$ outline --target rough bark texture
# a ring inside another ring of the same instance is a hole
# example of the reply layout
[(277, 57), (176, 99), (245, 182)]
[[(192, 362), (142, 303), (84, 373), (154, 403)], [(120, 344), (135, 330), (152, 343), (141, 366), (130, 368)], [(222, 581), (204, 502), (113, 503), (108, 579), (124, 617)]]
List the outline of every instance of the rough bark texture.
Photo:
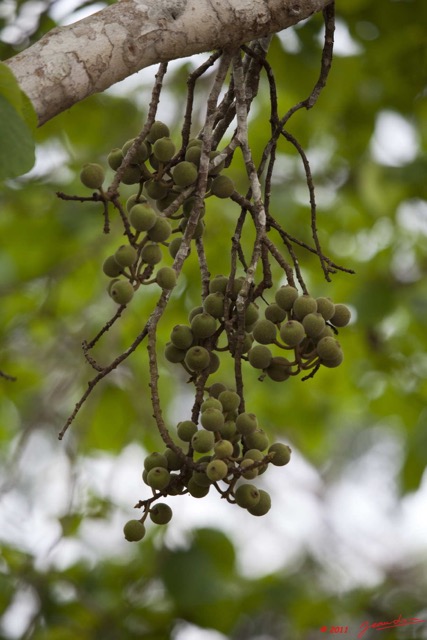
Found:
[(34, 45), (7, 61), (23, 89), (32, 101), (41, 124), (93, 93), (101, 92), (122, 79), (152, 64), (215, 49), (232, 47), (288, 27), (323, 9), (332, 0), (119, 0), (115, 4), (72, 25), (54, 29)]

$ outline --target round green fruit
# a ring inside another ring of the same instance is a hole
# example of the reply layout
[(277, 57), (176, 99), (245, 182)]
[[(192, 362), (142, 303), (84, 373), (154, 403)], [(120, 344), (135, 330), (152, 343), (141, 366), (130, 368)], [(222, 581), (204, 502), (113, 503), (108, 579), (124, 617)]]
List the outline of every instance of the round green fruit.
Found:
[(276, 324), (283, 322), (287, 316), (287, 312), (283, 309), (276, 303), (271, 303), (265, 310), (265, 318)]
[(153, 452), (147, 456), (144, 460), (144, 468), (148, 473), (152, 469), (158, 467), (162, 467), (166, 469), (168, 465), (167, 463), (167, 459), (165, 455), (159, 452)]
[(192, 346), (194, 339), (193, 333), (190, 327), (183, 324), (179, 324), (174, 326), (171, 332), (170, 337), (171, 341), (177, 348), (185, 350)]
[(330, 336), (326, 336), (317, 342), (316, 349), (317, 353), (321, 360), (332, 361), (336, 359), (341, 353), (341, 348), (338, 341), (334, 337)]
[(293, 305), (292, 310), (294, 315), (297, 320), (301, 320), (307, 315), (311, 313), (315, 313), (317, 310), (317, 304), (316, 299), (306, 294), (303, 294), (296, 299)]
[(334, 313), (330, 320), (333, 325), (337, 327), (344, 327), (349, 323), (351, 318), (351, 314), (350, 310), (346, 305), (338, 303), (339, 304), (335, 304)]
[(223, 413), (219, 410), (214, 408), (209, 408), (201, 413), (200, 421), (202, 425), (206, 430), (211, 431), (219, 431), (223, 425), (225, 421)]
[(248, 509), (256, 506), (260, 499), (260, 493), (256, 486), (251, 484), (242, 484), (237, 487), (234, 494), (236, 502), (240, 507)]
[(245, 311), (245, 317), (244, 315), (245, 323), (245, 327), (247, 327), (253, 325), (259, 318), (259, 312), (257, 307), (252, 301), (247, 307)]
[(225, 293), (228, 283), (228, 279), (226, 276), (222, 275), (217, 275), (210, 281), (209, 286), (209, 292), (212, 293), (219, 292), (223, 294)]
[(269, 494), (260, 488), (259, 493), (259, 502), (254, 506), (246, 508), (250, 514), (256, 516), (262, 516), (267, 514), (271, 507), (271, 498)]
[(219, 459), (228, 458), (233, 455), (233, 444), (228, 440), (220, 440), (215, 443), (214, 448), (214, 452), (215, 456)]
[(296, 320), (291, 320), (281, 325), (280, 330), (280, 336), (283, 342), (288, 346), (292, 347), (296, 346), (301, 343), (305, 336), (305, 332), (303, 324)]
[(242, 435), (246, 436), (253, 432), (257, 429), (258, 423), (256, 415), (252, 413), (242, 412), (237, 417), (235, 422), (237, 431)]
[(124, 536), (127, 541), (134, 542), (140, 541), (144, 536), (146, 532), (144, 525), (138, 520), (134, 519), (129, 521), (125, 524), (123, 528)]
[(226, 391), (221, 392), (218, 399), (222, 406), (224, 412), (229, 412), (237, 410), (240, 404), (240, 396), (234, 391), (228, 390), (224, 390)]
[(177, 186), (184, 187), (188, 186), (192, 184), (197, 180), (198, 172), (197, 166), (194, 163), (186, 161), (182, 161), (175, 166), (172, 173), (174, 182)]
[(231, 440), (236, 434), (237, 433), (235, 421), (229, 419), (224, 422), (224, 423), (222, 427), (220, 428), (219, 432), (221, 436), (224, 440)]
[(248, 359), (251, 366), (257, 369), (266, 369), (270, 364), (273, 357), (271, 351), (267, 346), (263, 345), (255, 345), (249, 350), (248, 355)]
[(206, 453), (212, 450), (215, 442), (215, 437), (213, 431), (199, 430), (192, 436), (191, 443), (194, 450), (199, 453)]
[(185, 420), (178, 423), (177, 428), (177, 434), (180, 439), (185, 442), (191, 442), (192, 437), (197, 431), (197, 425), (193, 422), (189, 420)]
[(286, 285), (281, 287), (276, 291), (275, 300), (279, 307), (288, 312), (292, 307), (295, 301), (298, 297), (298, 291), (294, 286)]
[(259, 451), (263, 451), (268, 448), (269, 443), (268, 438), (265, 433), (262, 429), (257, 429), (252, 432), (245, 435), (244, 438), (245, 446), (249, 449), (258, 449)]
[(197, 145), (198, 146), (194, 145), (192, 146), (187, 148), (185, 155), (185, 160), (190, 162), (194, 164), (198, 167), (200, 163), (201, 151), (201, 146)]
[(140, 203), (135, 205), (131, 208), (129, 217), (131, 225), (138, 231), (147, 231), (153, 227), (156, 222), (158, 217), (154, 209), (147, 203)]
[(190, 323), (197, 314), (203, 313), (204, 310), (202, 306), (198, 306), (196, 307), (195, 307), (189, 312), (188, 319)]
[(219, 198), (227, 198), (231, 196), (234, 191), (234, 183), (232, 179), (227, 176), (223, 175), (217, 175), (214, 179), (211, 186), (211, 193)]
[(145, 182), (144, 187), (146, 193), (151, 199), (158, 200), (164, 198), (168, 195), (170, 190), (170, 186), (166, 183), (158, 180), (150, 179)]
[(207, 338), (211, 336), (215, 333), (217, 326), (217, 322), (215, 318), (208, 313), (202, 312), (194, 317), (191, 322), (191, 329), (194, 336), (198, 339), (202, 339)]
[(106, 258), (103, 264), (103, 273), (109, 277), (114, 278), (120, 275), (123, 271), (123, 267), (119, 264), (117, 262), (114, 255), (111, 255)]
[(163, 137), (158, 139), (153, 143), (152, 151), (157, 160), (161, 162), (166, 163), (170, 161), (173, 157), (175, 153), (176, 149), (174, 143), (170, 137)]
[(151, 143), (155, 143), (159, 139), (165, 137), (169, 137), (170, 133), (169, 127), (164, 123), (160, 121), (155, 121), (152, 125), (150, 130), (147, 136), (147, 140)]
[(291, 450), (288, 446), (281, 443), (275, 443), (270, 446), (268, 450), (268, 454), (274, 453), (272, 458), (271, 463), (276, 466), (283, 466), (289, 463), (291, 455)]
[(219, 481), (223, 479), (227, 476), (228, 472), (228, 466), (222, 459), (218, 459), (212, 461), (208, 463), (206, 470), (206, 474), (209, 479), (213, 482)]
[(223, 408), (221, 403), (218, 399), (213, 397), (210, 397), (201, 403), (201, 413), (209, 408), (214, 408), (218, 410), (222, 411), (222, 407)]
[(253, 330), (253, 336), (256, 341), (264, 345), (273, 343), (276, 339), (277, 330), (276, 325), (269, 320), (263, 319), (257, 322)]
[(166, 290), (170, 290), (174, 288), (176, 284), (176, 273), (174, 269), (166, 266), (159, 269), (156, 275), (156, 282), (161, 288)]
[(131, 185), (139, 183), (142, 177), (140, 168), (136, 165), (132, 165), (127, 166), (124, 171), (121, 178), (121, 182), (126, 185)]
[(123, 157), (122, 149), (118, 148), (113, 148), (107, 157), (107, 161), (110, 167), (115, 171), (119, 168), (123, 160), (124, 155)]
[(182, 242), (182, 236), (177, 236), (170, 241), (168, 248), (169, 253), (173, 259), (176, 257), (181, 246)]
[(168, 485), (170, 481), (170, 473), (166, 468), (162, 467), (154, 467), (148, 472), (147, 477), (147, 484), (152, 488), (156, 490), (161, 490), (165, 489)]
[(331, 299), (326, 297), (316, 297), (317, 307), (317, 311), (321, 314), (325, 321), (327, 321), (331, 319), (333, 315), (335, 310), (335, 306)]
[(149, 514), (152, 521), (156, 524), (160, 525), (164, 525), (168, 523), (171, 519), (173, 514), (172, 510), (168, 504), (162, 503), (156, 503), (150, 510)]
[(166, 344), (164, 354), (166, 359), (169, 362), (176, 364), (184, 361), (186, 354), (186, 349), (180, 349), (170, 342)]
[(253, 465), (255, 461), (249, 458), (246, 458), (241, 461), (240, 466), (241, 473), (242, 477), (248, 480), (254, 479), (258, 476), (259, 472), (257, 467), (249, 468)]
[(209, 366), (210, 362), (210, 358), (209, 351), (203, 347), (199, 346), (195, 346), (190, 348), (187, 352), (185, 359), (185, 363), (190, 370), (198, 372), (204, 369)]
[(212, 384), (209, 388), (209, 394), (215, 398), (218, 398), (221, 392), (227, 390), (226, 386), (222, 383), (218, 382)]
[(103, 168), (101, 165), (94, 163), (86, 163), (83, 167), (80, 173), (80, 179), (83, 185), (89, 188), (94, 189), (101, 189), (103, 183), (105, 179), (105, 173)]
[(150, 240), (156, 242), (163, 242), (167, 240), (173, 231), (169, 222), (165, 217), (158, 216), (154, 224), (147, 232), (147, 234)]
[(281, 382), (286, 380), (289, 378), (291, 370), (291, 364), (286, 358), (279, 356), (273, 357), (271, 362), (265, 371), (270, 379), (277, 382)]
[(183, 463), (182, 457), (179, 456), (177, 452), (169, 448), (164, 451), (164, 455), (167, 460), (167, 467), (169, 471), (175, 471), (179, 470), (183, 467), (184, 461)]
[(129, 303), (132, 298), (134, 294), (134, 290), (132, 285), (127, 281), (120, 280), (115, 283), (111, 287), (109, 292), (110, 296), (117, 304), (121, 305), (125, 305)]
[(162, 258), (162, 252), (158, 244), (154, 243), (149, 243), (144, 246), (141, 251), (141, 260), (148, 265), (153, 266), (161, 262)]
[(205, 299), (203, 303), (203, 307), (206, 313), (210, 314), (213, 318), (219, 319), (223, 317), (224, 313), (224, 294), (219, 291), (209, 294)]
[(320, 313), (316, 312), (314, 313), (309, 313), (303, 318), (302, 322), (306, 335), (311, 338), (315, 338), (319, 336), (322, 332), (325, 327), (325, 321), (323, 317)]
[(130, 245), (121, 245), (117, 250), (114, 255), (116, 262), (122, 267), (129, 267), (133, 265), (136, 261), (138, 256), (136, 249)]
[(188, 491), (192, 497), (198, 498), (202, 498), (206, 496), (209, 492), (211, 486), (202, 486), (197, 483), (194, 478), (190, 478), (188, 482), (187, 487)]

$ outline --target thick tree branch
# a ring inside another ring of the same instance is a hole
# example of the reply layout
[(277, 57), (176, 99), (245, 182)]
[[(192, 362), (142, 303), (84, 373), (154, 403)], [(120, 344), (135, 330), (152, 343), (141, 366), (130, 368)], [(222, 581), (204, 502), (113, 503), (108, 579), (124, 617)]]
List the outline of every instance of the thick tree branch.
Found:
[(117, 82), (152, 64), (216, 49), (233, 48), (245, 42), (280, 31), (309, 17), (329, 4), (331, 0), (118, 0), (118, 2), (72, 25), (54, 29), (35, 44), (7, 61), (23, 89), (35, 107), (40, 125), (93, 93), (101, 92)]

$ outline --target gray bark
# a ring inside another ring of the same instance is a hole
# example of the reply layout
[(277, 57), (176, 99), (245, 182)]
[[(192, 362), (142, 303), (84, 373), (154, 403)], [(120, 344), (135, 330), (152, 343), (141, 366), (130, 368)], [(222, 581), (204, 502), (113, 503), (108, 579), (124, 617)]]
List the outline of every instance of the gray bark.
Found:
[(54, 29), (32, 46), (7, 61), (18, 80), (22, 89), (29, 97), (35, 108), (40, 125), (93, 93), (101, 92), (117, 82), (150, 65), (216, 49), (229, 48), (284, 29), (323, 9), (332, 0), (119, 0), (115, 4), (71, 25)]

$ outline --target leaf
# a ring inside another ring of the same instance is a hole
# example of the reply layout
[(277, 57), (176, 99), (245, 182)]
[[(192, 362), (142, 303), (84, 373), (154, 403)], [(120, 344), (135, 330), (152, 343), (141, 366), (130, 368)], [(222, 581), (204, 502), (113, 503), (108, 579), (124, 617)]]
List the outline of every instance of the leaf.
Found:
[(10, 177), (16, 177), (25, 173), (31, 169), (35, 161), (35, 147), (33, 137), (30, 129), (27, 124), (8, 100), (2, 95), (0, 95), (0, 139), (2, 143), (0, 147), (0, 180)]

